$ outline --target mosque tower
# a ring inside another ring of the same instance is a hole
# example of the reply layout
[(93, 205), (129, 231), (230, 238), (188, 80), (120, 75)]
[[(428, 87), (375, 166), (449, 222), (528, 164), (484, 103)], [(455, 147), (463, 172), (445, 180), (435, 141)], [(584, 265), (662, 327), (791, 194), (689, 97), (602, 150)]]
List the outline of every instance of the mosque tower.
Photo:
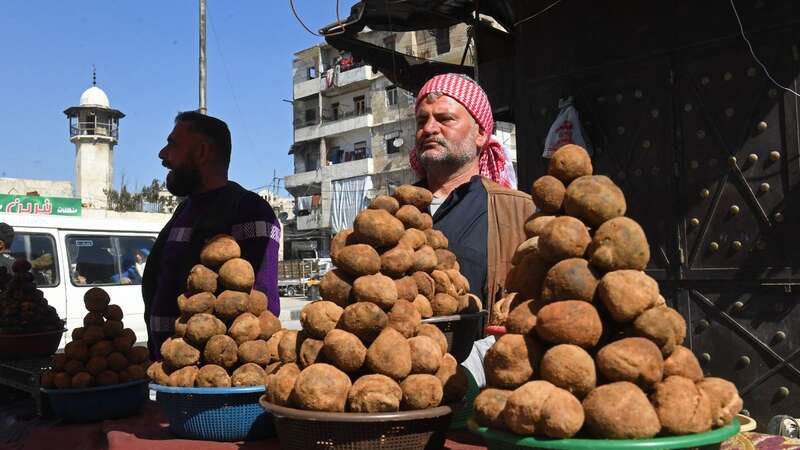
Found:
[(79, 106), (68, 107), (64, 112), (69, 121), (70, 141), (74, 143), (76, 148), (76, 182), (75, 195), (81, 198), (83, 204), (96, 209), (106, 209), (108, 205), (106, 192), (112, 190), (113, 172), (113, 148), (118, 142), (119, 119), (125, 116), (121, 111), (111, 108), (108, 97), (104, 91), (96, 86), (96, 74), (93, 70), (92, 86), (82, 93)]

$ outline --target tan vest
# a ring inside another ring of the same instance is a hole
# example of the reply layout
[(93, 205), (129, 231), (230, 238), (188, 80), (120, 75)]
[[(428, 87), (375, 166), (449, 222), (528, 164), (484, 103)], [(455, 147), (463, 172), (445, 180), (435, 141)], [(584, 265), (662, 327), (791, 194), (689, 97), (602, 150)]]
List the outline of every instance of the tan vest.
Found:
[(487, 206), (488, 231), (487, 242), (487, 269), (486, 304), (484, 308), (490, 312), (495, 301), (503, 297), (506, 277), (512, 266), (511, 261), (515, 251), (520, 244), (526, 240), (524, 225), (527, 219), (534, 213), (535, 207), (530, 195), (523, 192), (504, 187), (486, 178), (482, 178), (483, 183), (488, 195)]

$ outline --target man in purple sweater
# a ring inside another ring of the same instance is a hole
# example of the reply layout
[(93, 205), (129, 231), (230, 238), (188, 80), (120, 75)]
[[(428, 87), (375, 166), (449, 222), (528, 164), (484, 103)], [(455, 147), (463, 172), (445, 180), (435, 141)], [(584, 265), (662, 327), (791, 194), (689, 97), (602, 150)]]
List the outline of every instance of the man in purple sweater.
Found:
[(231, 151), (231, 139), (228, 127), (222, 120), (192, 111), (177, 114), (174, 127), (167, 140), (167, 145), (158, 153), (163, 165), (170, 170), (167, 176), (167, 188), (173, 195), (185, 198), (178, 206), (153, 246), (143, 275), (142, 289), (145, 306), (145, 319), (148, 329), (148, 345), (152, 359), (160, 359), (160, 346), (174, 331), (175, 320), (181, 315), (177, 305), (177, 297), (184, 292), (189, 270), (201, 260), (199, 256), (205, 242), (214, 235), (222, 233), (234, 236), (241, 248), (241, 257), (251, 263), (256, 275), (255, 288), (267, 295), (269, 311), (278, 316), (280, 312), (280, 301), (277, 285), (277, 263), (281, 231), (280, 224), (268, 202), (227, 178)]

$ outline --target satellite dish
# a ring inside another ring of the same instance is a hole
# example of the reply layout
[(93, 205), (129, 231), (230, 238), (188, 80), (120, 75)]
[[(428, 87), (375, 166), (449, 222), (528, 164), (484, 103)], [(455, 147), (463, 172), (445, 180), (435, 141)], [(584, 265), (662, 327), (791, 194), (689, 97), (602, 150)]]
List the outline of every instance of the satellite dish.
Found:
[(398, 137), (394, 139), (392, 143), (394, 147), (401, 147), (404, 143), (404, 141), (402, 137)]

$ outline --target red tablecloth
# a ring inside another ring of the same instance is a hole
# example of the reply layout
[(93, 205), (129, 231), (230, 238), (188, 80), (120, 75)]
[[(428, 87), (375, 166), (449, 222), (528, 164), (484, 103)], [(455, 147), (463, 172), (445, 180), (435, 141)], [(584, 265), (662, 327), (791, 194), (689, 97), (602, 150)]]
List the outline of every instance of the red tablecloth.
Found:
[[(238, 443), (226, 443), (178, 439), (169, 433), (166, 420), (155, 402), (147, 401), (141, 414), (130, 418), (87, 424), (56, 424), (48, 422), (37, 423), (30, 426), (18, 425), (24, 427), (18, 440), (8, 444), (0, 444), (0, 449), (27, 450), (96, 450), (140, 450), (223, 450), (246, 449), (276, 450), (280, 449), (277, 439)], [(451, 433), (445, 447), (452, 450), (470, 450), (485, 449), (480, 438), (468, 432)]]
[[(30, 422), (0, 423), (0, 428), (7, 427), (0, 432), (0, 449), (7, 450), (134, 450), (222, 450), (247, 449), (276, 450), (281, 449), (277, 439), (250, 442), (230, 443), (214, 442), (178, 439), (169, 433), (166, 420), (156, 402), (148, 401), (141, 414), (130, 418), (87, 424), (61, 424), (43, 420)], [(722, 444), (722, 450), (773, 450), (800, 449), (800, 441), (758, 433), (741, 433)], [(445, 447), (450, 450), (477, 450), (486, 448), (479, 437), (468, 432), (450, 432)], [(8, 439), (9, 427), (17, 427), (12, 431), (15, 438), (9, 443), (2, 443), (2, 439)]]

